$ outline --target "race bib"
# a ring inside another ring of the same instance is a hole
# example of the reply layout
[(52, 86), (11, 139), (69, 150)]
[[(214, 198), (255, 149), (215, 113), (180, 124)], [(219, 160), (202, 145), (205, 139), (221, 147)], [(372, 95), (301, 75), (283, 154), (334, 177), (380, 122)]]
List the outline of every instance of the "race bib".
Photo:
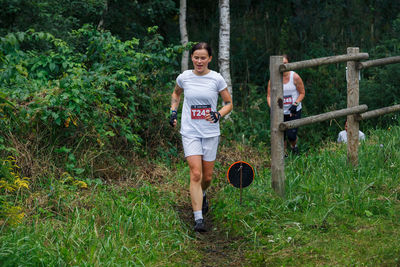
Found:
[(291, 95), (287, 96), (284, 96), (284, 105), (291, 105), (293, 103), (293, 99)]
[(191, 108), (191, 119), (205, 119), (206, 114), (210, 112), (211, 110), (211, 105), (192, 105)]

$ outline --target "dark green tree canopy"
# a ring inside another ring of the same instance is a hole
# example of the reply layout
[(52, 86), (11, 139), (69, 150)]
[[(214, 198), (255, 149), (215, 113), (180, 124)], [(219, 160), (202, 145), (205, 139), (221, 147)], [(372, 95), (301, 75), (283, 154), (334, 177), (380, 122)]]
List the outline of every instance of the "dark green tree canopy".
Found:
[[(372, 59), (400, 54), (400, 1), (374, 0), (361, 1), (336, 0), (332, 1), (320, 0), (305, 1), (301, 0), (269, 1), (233, 0), (230, 2), (231, 22), (231, 71), (235, 108), (244, 112), (233, 116), (246, 116), (255, 133), (245, 133), (250, 140), (265, 140), (268, 136), (269, 117), (265, 97), (265, 87), (269, 77), (269, 56), (285, 53), (289, 55), (292, 61), (342, 54), (346, 53), (346, 47), (360, 47), (360, 52), (368, 52)], [(139, 40), (138, 47), (143, 50), (149, 41), (148, 32), (149, 27), (157, 32), (157, 42), (150, 42), (155, 51), (164, 51), (163, 47), (179, 44), (179, 0), (90, 0), (68, 0), (64, 1), (46, 0), (0, 0), (0, 37), (13, 32), (26, 32), (30, 29), (48, 34), (66, 42), (67, 46), (79, 53), (84, 54), (94, 47), (88, 40), (75, 32), (89, 25), (95, 30), (102, 21), (102, 31), (107, 32), (122, 42), (135, 38)], [(344, 63), (298, 71), (305, 83), (306, 91), (304, 110), (305, 114), (312, 115), (346, 106), (346, 89)], [(370, 109), (398, 103), (397, 90), (398, 86), (392, 75), (398, 72), (398, 65), (369, 69), (362, 72), (360, 101), (368, 105)], [(212, 0), (188, 1), (187, 14), (187, 24), (190, 41), (205, 41), (210, 43), (216, 54), (218, 49), (219, 16), (218, 1)], [(25, 51), (39, 49), (53, 49), (48, 41), (22, 42), (20, 48)], [(58, 76), (60, 58), (53, 58), (51, 74)], [(392, 119), (386, 117), (379, 121), (366, 122), (362, 125), (372, 126), (378, 123), (388, 124)], [(387, 104), (382, 98), (374, 101), (376, 94), (393, 96)], [(239, 133), (250, 126), (238, 123), (233, 126)], [(174, 62), (166, 61), (177, 71), (179, 70), (178, 61)], [(211, 69), (218, 70), (218, 60), (212, 60)], [(89, 51), (92, 56), (101, 55), (104, 51)], [(313, 127), (323, 129), (327, 127), (322, 123)], [(333, 128), (330, 134), (333, 136), (337, 129)], [(0, 57), (6, 56), (3, 50)], [(104, 47), (100, 44), (96, 49)]]

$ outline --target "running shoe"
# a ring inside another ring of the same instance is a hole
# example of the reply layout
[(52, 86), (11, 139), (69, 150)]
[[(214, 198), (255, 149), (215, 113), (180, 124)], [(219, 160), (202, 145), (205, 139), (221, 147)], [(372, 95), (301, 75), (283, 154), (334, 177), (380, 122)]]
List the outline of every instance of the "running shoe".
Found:
[(205, 223), (204, 224), (204, 219), (199, 219), (195, 221), (194, 231), (201, 232), (206, 232)]
[(202, 210), (202, 214), (204, 215), (208, 212), (209, 208), (209, 204), (207, 199), (206, 194), (203, 195)]

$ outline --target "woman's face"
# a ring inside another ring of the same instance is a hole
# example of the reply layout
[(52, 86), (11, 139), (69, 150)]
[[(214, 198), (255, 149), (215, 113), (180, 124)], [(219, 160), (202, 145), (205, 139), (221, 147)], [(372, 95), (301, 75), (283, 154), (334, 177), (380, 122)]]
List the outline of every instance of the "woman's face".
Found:
[(193, 63), (195, 73), (201, 75), (208, 73), (208, 66), (209, 62), (211, 62), (212, 57), (210, 57), (207, 50), (205, 49), (199, 49), (194, 51), (191, 58)]
[(288, 63), (288, 59), (285, 57), (283, 57), (283, 64), (287, 64)]
[[(288, 59), (285, 57), (283, 57), (283, 64), (287, 64), (288, 63)], [(286, 74), (287, 75), (291, 72), (289, 71), (283, 72)]]

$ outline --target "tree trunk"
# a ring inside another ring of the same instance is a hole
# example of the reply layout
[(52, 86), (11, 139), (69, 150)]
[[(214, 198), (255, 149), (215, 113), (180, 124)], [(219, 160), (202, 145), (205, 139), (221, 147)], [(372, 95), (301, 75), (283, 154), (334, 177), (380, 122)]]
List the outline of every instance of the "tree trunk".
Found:
[(104, 19), (108, 11), (108, 1), (106, 0), (104, 4), (104, 8), (101, 18), (100, 22), (98, 23), (97, 30), (102, 30), (103, 28), (104, 23)]
[[(188, 42), (188, 36), (186, 24), (186, 19), (187, 1), (185, 0), (180, 0), (180, 4), (179, 23), (180, 27), (181, 43), (182, 45), (186, 46)], [(184, 50), (181, 61), (181, 70), (182, 72), (188, 69), (189, 52), (190, 51)]]
[(232, 86), (230, 72), (230, 13), (229, 0), (219, 0), (220, 16), (220, 20), (219, 43), (219, 65), (220, 73), (226, 81), (228, 88), (229, 92), (232, 97)]

